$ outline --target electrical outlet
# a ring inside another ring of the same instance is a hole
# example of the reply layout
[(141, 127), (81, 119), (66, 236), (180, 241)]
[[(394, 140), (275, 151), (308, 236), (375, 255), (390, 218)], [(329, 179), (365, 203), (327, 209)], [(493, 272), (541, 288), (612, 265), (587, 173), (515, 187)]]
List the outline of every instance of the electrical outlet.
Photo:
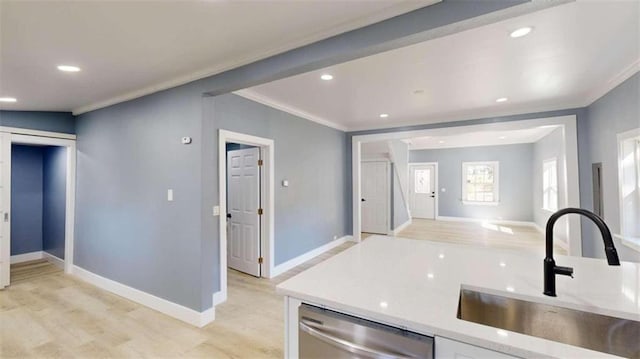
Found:
[(218, 206), (213, 206), (213, 216), (219, 216), (220, 214), (220, 207)]
[(173, 202), (173, 191), (172, 189), (168, 189), (167, 192), (167, 201), (171, 202), (172, 200)]

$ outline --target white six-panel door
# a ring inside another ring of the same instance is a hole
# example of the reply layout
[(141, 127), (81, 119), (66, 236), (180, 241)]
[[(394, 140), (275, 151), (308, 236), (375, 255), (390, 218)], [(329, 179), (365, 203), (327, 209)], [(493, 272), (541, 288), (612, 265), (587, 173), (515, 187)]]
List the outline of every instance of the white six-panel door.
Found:
[(0, 132), (0, 289), (9, 285), (10, 281), (10, 214), (9, 212), (11, 200), (10, 196), (11, 194), (10, 186), (11, 182), (11, 134)]
[(228, 204), (227, 215), (228, 219), (227, 236), (228, 240), (227, 259), (229, 267), (258, 277), (261, 275), (261, 267), (259, 262), (261, 245), (260, 240), (260, 217), (258, 213), (260, 206), (260, 175), (258, 163), (260, 157), (259, 148), (252, 148), (248, 149), (236, 150), (227, 152), (227, 175), (228, 191), (227, 196)]
[(389, 163), (382, 161), (374, 162), (362, 162), (361, 166), (362, 196), (361, 202), (362, 224), (362, 232), (373, 233), (387, 234), (389, 229), (390, 211), (390, 203), (389, 199), (390, 195)]
[(435, 180), (436, 172), (435, 165), (410, 165), (410, 186), (409, 191), (410, 211), (413, 218), (435, 219), (435, 209), (436, 203), (435, 196), (437, 195), (435, 185)]

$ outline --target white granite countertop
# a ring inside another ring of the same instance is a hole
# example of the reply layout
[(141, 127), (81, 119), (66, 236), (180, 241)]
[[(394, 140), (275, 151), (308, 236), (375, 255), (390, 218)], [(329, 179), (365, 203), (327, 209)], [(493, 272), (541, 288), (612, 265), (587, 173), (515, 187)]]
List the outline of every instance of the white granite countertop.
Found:
[(606, 354), (547, 340), (464, 321), (456, 318), (460, 287), (465, 287), (495, 294), (615, 316), (640, 321), (640, 264), (622, 261), (621, 266), (608, 266), (605, 260), (560, 256), (555, 256), (557, 265), (574, 267), (574, 278), (557, 276), (557, 297), (553, 298), (543, 295), (543, 253), (493, 249), (381, 236), (375, 236), (343, 252), (278, 285), (278, 293), (336, 310), (404, 328), (428, 335), (437, 335), (521, 357), (551, 357), (568, 358), (611, 357)]

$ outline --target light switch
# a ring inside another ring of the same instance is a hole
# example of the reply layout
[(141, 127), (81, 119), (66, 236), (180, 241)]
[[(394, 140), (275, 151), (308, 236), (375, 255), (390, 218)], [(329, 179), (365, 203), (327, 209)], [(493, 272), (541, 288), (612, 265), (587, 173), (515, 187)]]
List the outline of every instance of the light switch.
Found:
[(220, 214), (220, 207), (218, 206), (213, 206), (213, 216), (219, 216)]
[(446, 192), (446, 188), (441, 188), (441, 192)]
[(168, 189), (167, 192), (167, 201), (171, 202), (172, 200), (173, 202), (173, 191), (172, 189)]
[(287, 180), (283, 180), (282, 182), (282, 186), (284, 187), (288, 187), (289, 185), (289, 181)]

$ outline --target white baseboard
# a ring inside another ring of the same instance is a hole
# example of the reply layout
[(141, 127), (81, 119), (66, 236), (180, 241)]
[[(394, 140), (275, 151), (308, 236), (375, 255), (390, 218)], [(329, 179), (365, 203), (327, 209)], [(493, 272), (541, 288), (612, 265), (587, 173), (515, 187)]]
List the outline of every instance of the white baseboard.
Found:
[(213, 295), (212, 302), (214, 307), (217, 305), (222, 303), (226, 301), (227, 299), (227, 295), (221, 291), (220, 291), (213, 293)]
[[(568, 242), (564, 239), (559, 236), (555, 236), (554, 245), (556, 245), (564, 249), (568, 252), (570, 250)], [(536, 223), (534, 221), (533, 226), (539, 233), (544, 234), (545, 234), (545, 229)]]
[(559, 238), (556, 241), (555, 239), (553, 244), (558, 246), (564, 249), (568, 252), (570, 250), (569, 245), (566, 241)]
[(42, 254), (43, 258), (45, 259), (56, 266), (61, 269), (65, 269), (64, 268), (65, 261), (64, 260), (45, 251), (43, 251)]
[(544, 235), (545, 231), (541, 226), (534, 222), (533, 225), (533, 226), (539, 233), (543, 233)]
[(215, 308), (213, 307), (202, 312), (197, 311), (172, 302), (112, 280), (103, 277), (77, 266), (73, 266), (72, 275), (100, 288), (140, 304), (187, 323), (198, 327), (202, 327), (215, 320)]
[(392, 231), (393, 236), (397, 235), (407, 227), (412, 224), (412, 218), (409, 218), (408, 220), (398, 227)]
[(463, 222), (469, 222), (480, 223), (485, 222), (493, 224), (509, 225), (518, 226), (524, 226), (536, 228), (538, 226), (534, 222), (522, 221), (505, 220), (491, 219), (483, 219), (463, 217), (441, 216), (437, 216), (436, 220), (444, 221)]
[(342, 244), (351, 239), (352, 236), (344, 236), (326, 244), (287, 261), (276, 266), (273, 270), (271, 274), (271, 279), (303, 263)]
[(35, 252), (23, 253), (25, 254), (14, 255), (10, 256), (10, 264), (15, 264), (29, 261), (38, 260), (43, 258), (43, 251), (33, 251)]

